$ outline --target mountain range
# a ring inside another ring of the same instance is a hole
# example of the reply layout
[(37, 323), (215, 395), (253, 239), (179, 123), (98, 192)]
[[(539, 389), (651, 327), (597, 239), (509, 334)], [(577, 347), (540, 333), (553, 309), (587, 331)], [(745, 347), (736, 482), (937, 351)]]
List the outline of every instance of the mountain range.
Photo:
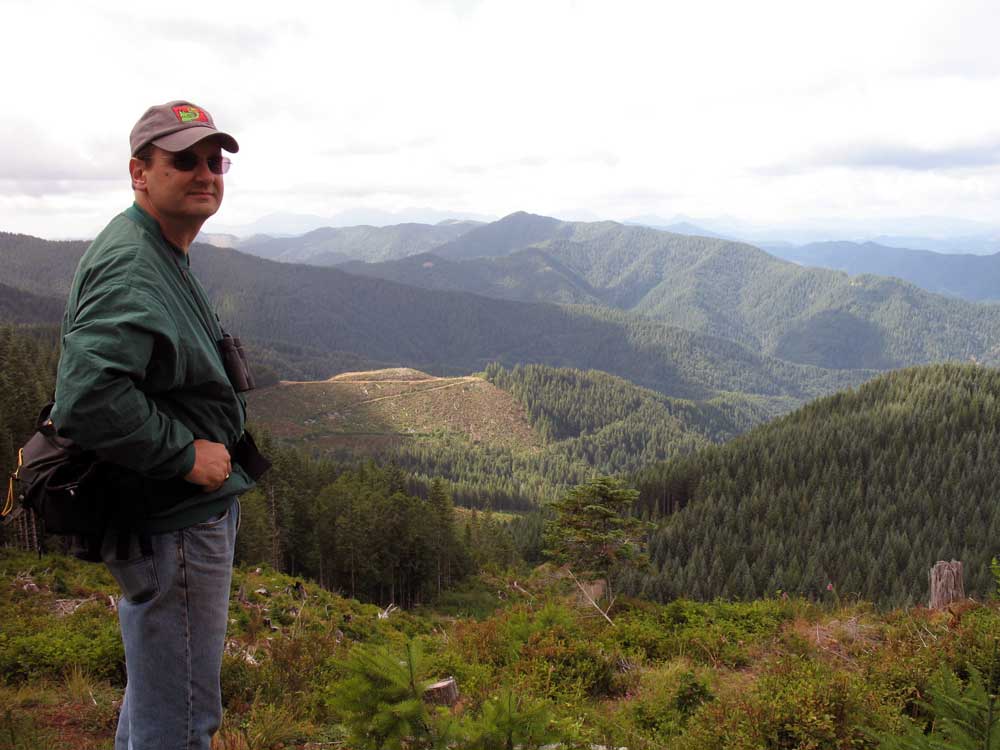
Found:
[[(760, 354), (726, 339), (689, 331), (636, 315), (601, 307), (587, 307), (505, 301), (461, 292), (430, 291), (384, 280), (351, 275), (341, 270), (270, 261), (228, 249), (196, 244), (192, 249), (193, 266), (228, 328), (249, 340), (278, 375), (318, 379), (346, 369), (370, 369), (374, 366), (410, 366), (439, 375), (472, 373), (495, 361), (507, 365), (532, 362), (607, 371), (675, 397), (701, 399), (727, 392), (738, 392), (771, 399), (777, 412), (814, 397), (863, 381), (873, 373), (855, 370), (831, 370), (787, 362)], [(11, 286), (55, 298), (63, 297), (85, 243), (57, 243), (19, 235), (0, 235), (0, 261)]]
[(764, 248), (774, 256), (806, 266), (815, 266), (843, 271), (851, 275), (870, 274), (895, 277), (907, 281), (928, 291), (973, 301), (1000, 301), (1000, 254), (978, 255), (953, 253), (949, 254), (882, 245), (877, 243), (823, 242), (800, 246), (771, 246)]
[[(877, 370), (947, 360), (1000, 361), (1000, 308), (945, 297), (896, 279), (804, 267), (776, 258), (750, 245), (717, 238), (685, 235), (613, 222), (570, 222), (519, 212), (485, 225), (472, 222), (318, 230), (296, 238), (261, 238), (241, 245), (241, 251), (198, 244), (192, 250), (194, 267), (228, 326), (246, 337), (264, 366), (265, 380), (323, 378), (347, 369), (411, 366), (439, 375), (468, 374), (494, 361), (506, 366), (534, 363), (610, 372), (670, 396), (700, 400), (731, 392), (769, 399), (774, 413), (867, 379)], [(10, 302), (3, 314), (10, 320), (59, 320), (54, 313), (64, 296), (84, 242), (52, 242), (22, 235), (0, 234), (1, 283), (48, 300)], [(335, 269), (249, 256), (244, 250), (287, 260), (397, 258), (374, 263), (351, 261)]]
[(853, 278), (846, 274), (784, 262), (752, 246), (722, 239), (682, 235), (612, 222), (575, 223), (524, 214), (514, 214), (494, 223), (479, 226), (423, 255), (374, 264), (347, 263), (345, 270), (432, 289), (463, 290), (510, 300), (559, 302), (598, 305), (630, 312), (688, 330), (731, 339), (744, 346), (784, 360), (830, 368), (864, 368), (885, 369), (942, 360), (996, 361), (1000, 310), (940, 296), (896, 279), (868, 276)]
[(411, 223), (383, 227), (365, 226), (320, 228), (297, 237), (287, 238), (261, 236), (253, 237), (232, 246), (243, 252), (274, 260), (328, 266), (355, 260), (375, 262), (400, 258), (424, 252), (445, 243), (478, 226), (478, 222), (447, 222), (434, 225)]

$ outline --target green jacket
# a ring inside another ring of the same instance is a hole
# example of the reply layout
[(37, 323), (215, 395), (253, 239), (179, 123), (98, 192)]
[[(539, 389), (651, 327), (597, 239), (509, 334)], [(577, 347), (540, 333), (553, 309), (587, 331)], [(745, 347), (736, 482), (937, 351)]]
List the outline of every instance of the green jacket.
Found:
[(190, 271), (190, 257), (165, 240), (156, 221), (135, 204), (111, 221), (86, 251), (76, 271), (62, 325), (62, 343), (52, 419), (58, 431), (111, 464), (107, 491), (116, 495), (121, 518), (115, 524), (151, 533), (176, 530), (204, 521), (228, 506), (232, 496), (249, 490), (254, 483), (236, 463), (224, 486), (211, 494), (182, 479), (194, 465), (193, 439), (202, 438), (233, 447), (243, 433), (246, 405), (230, 384), (216, 345), (223, 332), (202, 287)]

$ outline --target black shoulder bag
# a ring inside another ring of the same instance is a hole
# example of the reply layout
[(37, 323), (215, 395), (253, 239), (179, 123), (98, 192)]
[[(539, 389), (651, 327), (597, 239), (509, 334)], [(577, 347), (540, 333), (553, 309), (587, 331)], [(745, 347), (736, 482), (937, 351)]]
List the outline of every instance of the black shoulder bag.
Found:
[(100, 490), (104, 467), (93, 452), (83, 450), (71, 440), (58, 435), (49, 415), (53, 406), (51, 402), (43, 406), (36, 423), (36, 431), (19, 451), (17, 468), (10, 477), (6, 503), (1, 514), (8, 517), (14, 509), (16, 500), (24, 508), (33, 511), (44, 524), (44, 533), (71, 537), (71, 554), (87, 560), (99, 559), (99, 551), (89, 539), (104, 532), (112, 509)]
[[(83, 450), (71, 440), (58, 435), (49, 414), (55, 403), (50, 402), (41, 410), (36, 425), (36, 432), (19, 451), (17, 468), (10, 476), (6, 503), (0, 514), (5, 517), (11, 514), (18, 500), (21, 506), (34, 512), (44, 525), (44, 533), (69, 537), (69, 553), (82, 560), (99, 563), (101, 541), (112, 520), (114, 505), (111, 494), (101, 490), (107, 465), (99, 460), (94, 452)], [(229, 379), (238, 393), (252, 390), (255, 386), (240, 340), (225, 334), (218, 346)], [(232, 460), (241, 465), (250, 477), (256, 481), (272, 465), (259, 451), (249, 432), (244, 432), (235, 446), (230, 448)]]

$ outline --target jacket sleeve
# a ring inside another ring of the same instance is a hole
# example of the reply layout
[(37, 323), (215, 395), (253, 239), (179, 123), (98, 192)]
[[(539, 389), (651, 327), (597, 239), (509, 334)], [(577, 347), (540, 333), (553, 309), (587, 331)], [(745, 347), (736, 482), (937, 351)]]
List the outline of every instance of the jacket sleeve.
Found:
[(130, 285), (118, 284), (105, 287), (78, 301), (74, 317), (65, 322), (52, 418), (60, 434), (93, 451), (102, 459), (128, 468), (153, 479), (168, 479), (186, 475), (194, 465), (194, 436), (186, 426), (158, 411), (154, 401), (143, 389), (152, 356), (177, 356), (177, 334), (171, 317), (156, 298)]

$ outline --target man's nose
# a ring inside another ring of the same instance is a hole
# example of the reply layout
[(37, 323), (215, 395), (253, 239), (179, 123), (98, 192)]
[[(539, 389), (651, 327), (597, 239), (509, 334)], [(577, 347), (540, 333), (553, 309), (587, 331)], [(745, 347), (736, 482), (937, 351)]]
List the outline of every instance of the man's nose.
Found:
[(208, 165), (208, 162), (206, 158), (199, 158), (197, 165), (195, 168), (195, 177), (200, 180), (211, 181), (214, 176)]

